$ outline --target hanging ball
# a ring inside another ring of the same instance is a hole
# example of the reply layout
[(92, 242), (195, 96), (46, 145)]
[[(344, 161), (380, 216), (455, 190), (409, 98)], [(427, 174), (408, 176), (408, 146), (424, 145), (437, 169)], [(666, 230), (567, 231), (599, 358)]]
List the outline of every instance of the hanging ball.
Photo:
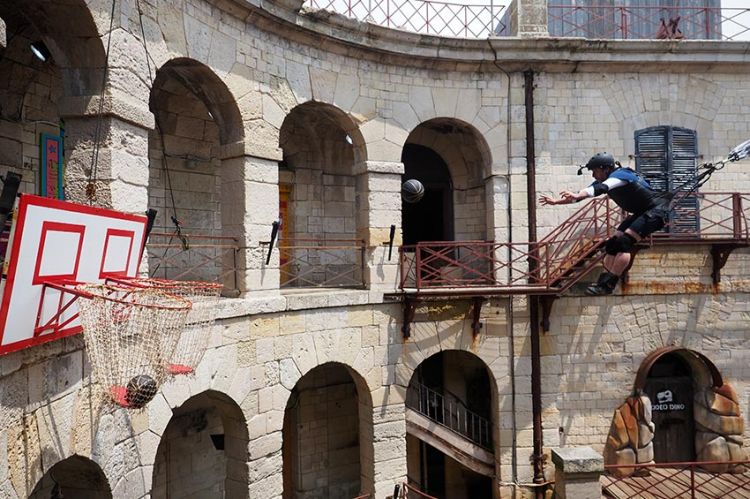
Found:
[(425, 193), (425, 189), (422, 183), (415, 179), (409, 179), (402, 184), (401, 193), (403, 201), (410, 203), (416, 203), (421, 200)]
[(126, 390), (125, 399), (130, 408), (143, 408), (147, 403), (153, 399), (157, 392), (157, 383), (153, 378), (145, 374), (141, 374), (134, 377), (128, 382)]

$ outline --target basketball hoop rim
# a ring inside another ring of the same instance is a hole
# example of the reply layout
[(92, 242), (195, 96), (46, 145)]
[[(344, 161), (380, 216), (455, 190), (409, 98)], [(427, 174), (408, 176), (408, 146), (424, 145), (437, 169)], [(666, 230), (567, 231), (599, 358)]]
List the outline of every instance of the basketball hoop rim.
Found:
[[(192, 307), (192, 302), (181, 297), (173, 295), (157, 289), (117, 286), (109, 284), (83, 283), (69, 281), (65, 282), (45, 282), (44, 285), (65, 293), (69, 293), (85, 299), (91, 300), (96, 298), (115, 303), (130, 306), (163, 310), (190, 310)], [(112, 291), (133, 292), (150, 292), (164, 296), (175, 302), (176, 305), (151, 304), (128, 301), (104, 294), (90, 291), (92, 290), (85, 288), (111, 289)]]

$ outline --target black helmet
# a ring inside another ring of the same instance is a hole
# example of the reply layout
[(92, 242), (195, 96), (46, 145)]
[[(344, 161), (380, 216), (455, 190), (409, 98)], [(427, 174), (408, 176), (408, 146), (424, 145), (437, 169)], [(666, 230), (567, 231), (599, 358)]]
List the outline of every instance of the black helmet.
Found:
[(610, 168), (615, 166), (615, 161), (614, 156), (606, 152), (600, 152), (591, 157), (587, 164), (586, 163), (586, 168), (590, 170), (596, 168)]

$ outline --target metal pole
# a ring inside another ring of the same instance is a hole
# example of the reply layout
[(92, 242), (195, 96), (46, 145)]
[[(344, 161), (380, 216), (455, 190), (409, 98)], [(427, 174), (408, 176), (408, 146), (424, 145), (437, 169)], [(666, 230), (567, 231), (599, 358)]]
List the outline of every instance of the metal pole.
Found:
[[(529, 303), (531, 347), (531, 380), (532, 402), (533, 436), (533, 453), (534, 483), (539, 484), (544, 483), (543, 456), (543, 441), (541, 387), (540, 338), (539, 316), (538, 312), (539, 302), (538, 296), (529, 295), (528, 299)], [(536, 269), (538, 249), (535, 244), (537, 239), (535, 164), (534, 103), (533, 93), (534, 89), (534, 73), (531, 69), (524, 72), (525, 90), (526, 146), (527, 176), (528, 228), (529, 243), (535, 245), (531, 248), (531, 256), (529, 260), (529, 273), (533, 281)], [(543, 499), (544, 492), (542, 487), (536, 487), (536, 499)]]

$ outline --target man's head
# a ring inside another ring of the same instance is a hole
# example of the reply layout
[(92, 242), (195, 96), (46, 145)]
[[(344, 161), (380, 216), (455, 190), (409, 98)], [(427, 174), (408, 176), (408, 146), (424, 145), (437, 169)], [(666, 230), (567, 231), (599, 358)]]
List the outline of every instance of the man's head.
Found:
[(600, 152), (591, 157), (586, 166), (592, 173), (593, 177), (600, 182), (606, 179), (615, 168), (615, 161), (613, 155), (606, 152)]

